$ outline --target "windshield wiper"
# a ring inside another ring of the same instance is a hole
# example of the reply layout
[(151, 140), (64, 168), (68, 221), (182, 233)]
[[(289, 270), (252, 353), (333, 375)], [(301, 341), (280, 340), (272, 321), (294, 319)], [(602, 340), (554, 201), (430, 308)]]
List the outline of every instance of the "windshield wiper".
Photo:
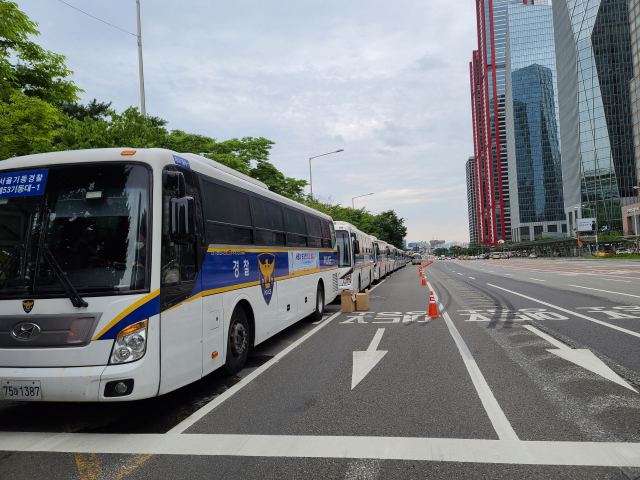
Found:
[(38, 245), (38, 249), (42, 254), (54, 273), (61, 284), (65, 292), (70, 299), (74, 307), (87, 307), (88, 303), (84, 301), (65, 273), (59, 265), (47, 245), (41, 240)]

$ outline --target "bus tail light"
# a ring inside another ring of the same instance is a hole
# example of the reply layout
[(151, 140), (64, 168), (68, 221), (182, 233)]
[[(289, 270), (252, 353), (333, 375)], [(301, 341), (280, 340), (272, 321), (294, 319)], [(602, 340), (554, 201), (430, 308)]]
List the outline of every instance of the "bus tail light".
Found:
[(114, 343), (109, 364), (119, 364), (131, 362), (139, 359), (146, 353), (147, 329), (148, 320), (144, 320), (126, 327), (119, 332)]

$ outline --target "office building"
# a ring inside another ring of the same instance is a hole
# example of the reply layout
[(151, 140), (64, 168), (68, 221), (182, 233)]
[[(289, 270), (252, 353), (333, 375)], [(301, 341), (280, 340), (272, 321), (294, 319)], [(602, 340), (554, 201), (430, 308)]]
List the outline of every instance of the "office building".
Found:
[(477, 245), (479, 241), (478, 238), (478, 221), (477, 198), (477, 184), (475, 180), (475, 157), (471, 156), (466, 163), (466, 177), (467, 197), (468, 207), (469, 233), (470, 243)]
[(573, 235), (577, 218), (596, 217), (599, 227), (622, 231), (622, 209), (638, 201), (633, 187), (638, 185), (634, 153), (633, 126), (629, 85), (633, 77), (633, 69), (628, 0), (553, 0), (552, 5), (555, 37), (562, 166), (564, 206), (569, 232)]
[(536, 1), (536, 5), (516, 4), (507, 6), (506, 71), (505, 91), (507, 152), (511, 210), (512, 240), (521, 241), (545, 237), (566, 236), (567, 232), (564, 210), (560, 145), (552, 6), (539, 6)]
[(522, 4), (528, 0), (476, 0), (478, 43), (478, 50), (473, 52), (473, 59), (470, 65), (471, 96), (473, 120), (474, 150), (476, 161), (476, 178), (479, 193), (477, 201), (479, 234), (480, 242), (492, 246), (497, 245), (499, 240), (509, 240), (511, 236), (511, 228), (509, 194), (508, 165), (505, 124), (505, 100), (506, 26), (507, 8), (509, 4)]
[[(640, 181), (640, 57), (640, 0), (629, 0), (629, 15), (633, 61), (633, 77), (630, 83), (630, 99), (632, 103), (632, 114), (633, 130), (635, 150), (635, 158), (637, 173), (636, 178)], [(623, 225), (623, 235), (640, 235), (640, 196), (637, 203), (622, 207)]]

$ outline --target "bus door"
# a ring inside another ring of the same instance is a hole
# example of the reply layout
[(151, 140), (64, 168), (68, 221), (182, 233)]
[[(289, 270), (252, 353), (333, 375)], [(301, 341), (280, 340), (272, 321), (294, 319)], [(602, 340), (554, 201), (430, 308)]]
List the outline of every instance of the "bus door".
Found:
[(191, 296), (200, 290), (198, 283), (198, 254), (195, 229), (196, 207), (195, 199), (198, 195), (190, 171), (180, 167), (165, 167), (163, 174), (163, 195), (161, 265), (160, 271), (161, 281), (161, 382), (159, 394), (163, 394), (199, 379), (202, 375), (203, 367), (202, 341), (203, 323), (202, 296)]

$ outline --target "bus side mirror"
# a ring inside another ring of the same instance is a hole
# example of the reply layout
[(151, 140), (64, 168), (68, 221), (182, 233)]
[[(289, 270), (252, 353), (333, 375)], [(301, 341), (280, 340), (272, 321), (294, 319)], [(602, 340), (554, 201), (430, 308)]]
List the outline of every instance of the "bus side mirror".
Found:
[(170, 237), (173, 242), (177, 244), (184, 244), (186, 245), (195, 243), (195, 222), (194, 218), (195, 206), (195, 202), (193, 197), (184, 197), (180, 198), (172, 198), (170, 201)]
[(163, 173), (163, 185), (165, 189), (175, 189), (178, 197), (184, 197), (186, 194), (186, 185), (184, 176), (182, 172), (170, 171), (165, 170)]

